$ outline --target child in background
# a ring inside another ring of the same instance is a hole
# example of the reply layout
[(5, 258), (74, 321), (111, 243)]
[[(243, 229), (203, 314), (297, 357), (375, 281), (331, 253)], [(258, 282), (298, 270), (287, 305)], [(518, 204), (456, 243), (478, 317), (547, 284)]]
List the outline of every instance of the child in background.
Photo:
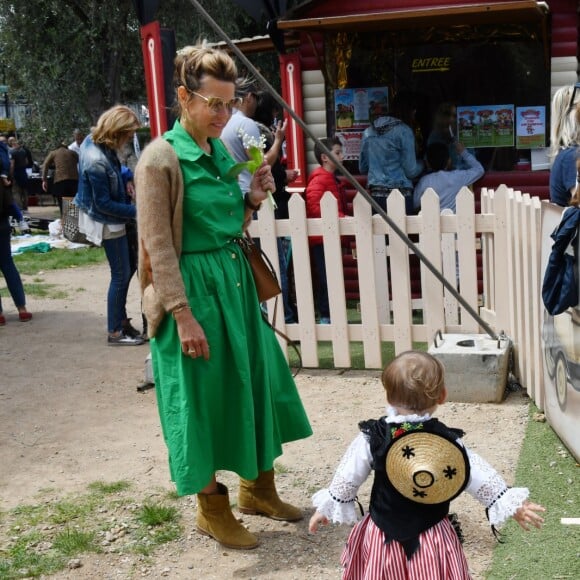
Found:
[(463, 165), (464, 169), (451, 169), (452, 159), (447, 145), (439, 142), (429, 144), (426, 153), (427, 168), (432, 171), (421, 178), (414, 189), (413, 204), (416, 211), (420, 209), (422, 196), (427, 188), (432, 188), (440, 198), (440, 209), (451, 209), (455, 214), (456, 210), (456, 197), (462, 187), (469, 186), (482, 177), (484, 173), (484, 168), (474, 156), (465, 149), (464, 145), (458, 142), (454, 144), (457, 154)]
[(347, 450), (328, 489), (322, 489), (312, 497), (316, 511), (310, 521), (309, 530), (313, 533), (328, 522), (353, 523), (357, 521), (355, 506), (358, 489), (374, 469), (375, 473), (369, 512), (351, 531), (341, 559), (344, 580), (366, 579), (371, 580), (462, 580), (471, 578), (459, 538), (448, 516), (450, 501), (465, 490), (486, 507), (492, 530), (511, 516), (527, 531), (530, 525), (540, 528), (544, 520), (537, 512), (545, 511), (543, 507), (528, 501), (528, 488), (509, 488), (498, 473), (482, 458), (465, 447), (461, 441), (463, 431), (450, 428), (432, 417), (437, 406), (444, 403), (447, 394), (444, 382), (444, 370), (440, 361), (426, 353), (409, 351), (397, 356), (383, 371), (382, 380), (388, 400), (387, 415), (379, 419), (359, 423), (361, 432)]
[[(329, 191), (336, 197), (338, 204), (338, 217), (344, 217), (346, 212), (343, 189), (336, 176), (335, 172), (337, 168), (335, 163), (323, 151), (317, 142), (314, 149), (315, 156), (320, 166), (312, 172), (309, 178), (305, 193), (307, 218), (321, 218), (320, 202), (324, 194)], [(330, 324), (330, 314), (323, 240), (322, 236), (309, 236), (309, 243), (316, 271), (316, 279), (315, 294), (320, 324)], [(321, 142), (339, 161), (343, 161), (342, 145), (339, 138), (323, 138)]]

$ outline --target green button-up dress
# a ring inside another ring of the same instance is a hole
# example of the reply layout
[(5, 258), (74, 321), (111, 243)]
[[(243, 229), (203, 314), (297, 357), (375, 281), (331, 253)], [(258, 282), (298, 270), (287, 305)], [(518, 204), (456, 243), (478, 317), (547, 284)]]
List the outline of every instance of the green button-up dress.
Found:
[(164, 136), (177, 152), (184, 180), (183, 221), (183, 245), (180, 267), (192, 313), (204, 330), (210, 349), (210, 361), (182, 355), (176, 323), (170, 314), (165, 317), (151, 343), (152, 358), (159, 412), (164, 436), (168, 448), (171, 475), (180, 495), (197, 493), (207, 485), (216, 470), (230, 470), (247, 479), (255, 479), (261, 471), (272, 469), (275, 458), (282, 454), (282, 443), (310, 436), (312, 431), (287, 363), (271, 328), (263, 321), (250, 268), (240, 248), (231, 240), (241, 236), (244, 213), (243, 197), (236, 180), (227, 178), (227, 172), (234, 162), (220, 139), (210, 139), (213, 154), (207, 155), (177, 122)]

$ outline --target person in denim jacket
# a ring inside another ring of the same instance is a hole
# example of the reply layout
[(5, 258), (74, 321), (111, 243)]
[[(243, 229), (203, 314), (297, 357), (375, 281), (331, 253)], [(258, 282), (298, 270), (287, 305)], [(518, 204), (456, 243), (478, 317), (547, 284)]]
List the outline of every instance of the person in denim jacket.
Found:
[(367, 187), (375, 200), (386, 210), (386, 200), (392, 189), (397, 189), (405, 196), (407, 213), (411, 213), (412, 209), (413, 181), (424, 169), (423, 162), (416, 159), (415, 137), (410, 124), (415, 112), (415, 108), (410, 99), (398, 95), (394, 100), (392, 108), (393, 117), (385, 114), (377, 116), (363, 134), (359, 164), (360, 171), (364, 174), (368, 174)]
[[(11, 248), (11, 233), (10, 216), (23, 218), (21, 212), (12, 200), (11, 183), (7, 176), (6, 160), (0, 152), (0, 267), (0, 271), (4, 277), (6, 285), (17, 309), (19, 320), (26, 323), (32, 319), (32, 314), (27, 311), (25, 293), (21, 278), (12, 257)], [(3, 313), (2, 301), (0, 296), (0, 326), (5, 326), (6, 318)]]
[(136, 207), (130, 203), (123, 180), (117, 151), (132, 139), (135, 131), (140, 125), (136, 114), (127, 107), (117, 105), (104, 112), (99, 119), (96, 126), (82, 143), (79, 164), (79, 189), (74, 202), (79, 208), (79, 228), (93, 244), (104, 247), (111, 270), (111, 280), (108, 292), (107, 303), (108, 345), (138, 345), (144, 342), (141, 337), (131, 336), (122, 329), (128, 320), (126, 310), (126, 301), (130, 280), (135, 270), (131, 271), (128, 242), (126, 232), (126, 224), (136, 218)]

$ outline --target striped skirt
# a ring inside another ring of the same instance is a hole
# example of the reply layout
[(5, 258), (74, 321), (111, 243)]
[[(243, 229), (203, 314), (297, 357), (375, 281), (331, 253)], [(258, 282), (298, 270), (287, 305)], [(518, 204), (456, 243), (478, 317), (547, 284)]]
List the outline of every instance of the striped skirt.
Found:
[(408, 561), (401, 544), (396, 541), (385, 543), (385, 535), (375, 524), (368, 513), (351, 531), (341, 558), (343, 569), (342, 580), (470, 580), (470, 576), (466, 559), (460, 542), (455, 531), (447, 517), (419, 535), (420, 547)]

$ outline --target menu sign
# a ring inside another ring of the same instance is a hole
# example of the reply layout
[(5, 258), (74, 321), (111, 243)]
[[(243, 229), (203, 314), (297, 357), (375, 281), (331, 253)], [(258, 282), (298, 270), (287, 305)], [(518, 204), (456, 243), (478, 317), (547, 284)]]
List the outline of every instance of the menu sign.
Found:
[(370, 88), (356, 88), (335, 90), (334, 96), (335, 104), (335, 120), (336, 134), (343, 144), (344, 160), (358, 160), (360, 153), (360, 145), (363, 132), (377, 116), (388, 114), (388, 87), (372, 87)]
[(516, 148), (521, 149), (528, 149), (544, 148), (546, 139), (546, 129), (545, 106), (530, 106), (528, 107), (516, 107)]
[(485, 105), (483, 106), (465, 106), (457, 107), (458, 127), (458, 140), (467, 147), (510, 147), (514, 145), (514, 105)]

